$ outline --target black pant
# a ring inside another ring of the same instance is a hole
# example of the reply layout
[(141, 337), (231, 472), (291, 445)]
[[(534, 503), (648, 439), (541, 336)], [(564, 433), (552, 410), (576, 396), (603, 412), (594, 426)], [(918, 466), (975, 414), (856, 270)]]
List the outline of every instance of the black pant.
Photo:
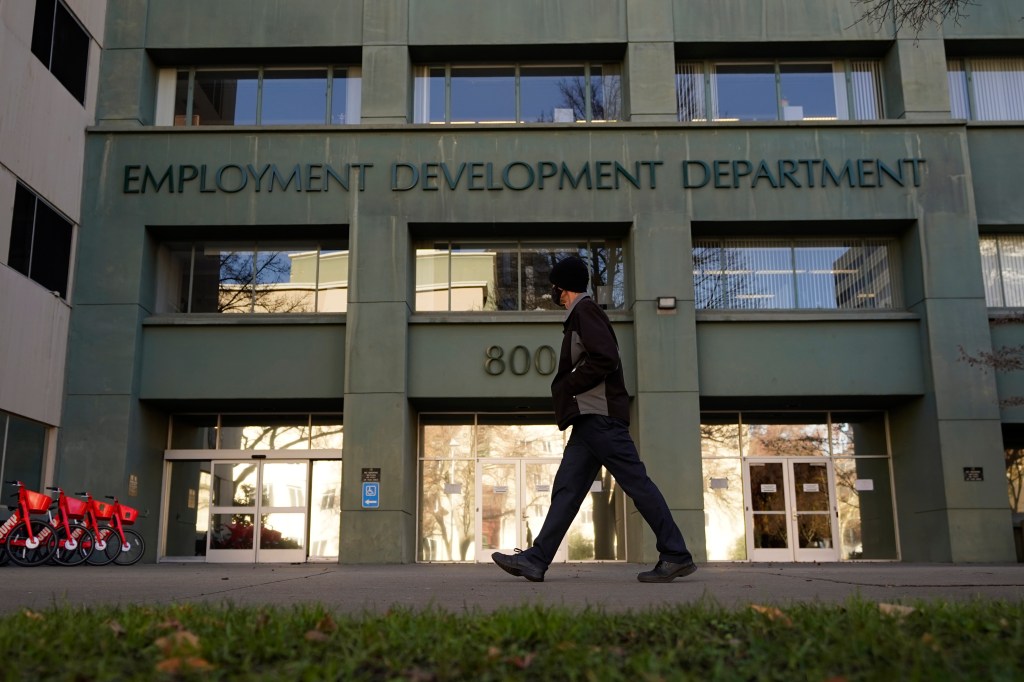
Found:
[(541, 530), (528, 554), (531, 559), (549, 565), (592, 485), (602, 465), (609, 471), (623, 490), (634, 502), (641, 515), (655, 533), (660, 559), (675, 563), (683, 563), (693, 560), (660, 490), (648, 476), (625, 423), (619, 419), (597, 415), (582, 415), (573, 422), (571, 434), (554, 480), (550, 507)]

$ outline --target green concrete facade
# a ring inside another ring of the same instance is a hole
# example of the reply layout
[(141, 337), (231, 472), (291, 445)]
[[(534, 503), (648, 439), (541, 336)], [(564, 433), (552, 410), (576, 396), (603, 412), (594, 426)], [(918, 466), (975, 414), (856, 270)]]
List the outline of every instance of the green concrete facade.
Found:
[[(983, 124), (950, 119), (945, 56), (977, 41), (1022, 41), (1021, 23), (997, 19), (1013, 2), (987, 2), (960, 25), (913, 39), (857, 22), (857, 11), (848, 0), (547, 0), (457, 2), (450, 0), (110, 0), (95, 126), (89, 131), (65, 401), (56, 472), (92, 487), (115, 478), (138, 480), (139, 496), (159, 505), (168, 417), (178, 412), (343, 411), (345, 439), (340, 562), (415, 562), (417, 517), (417, 416), (422, 410), (550, 410), (548, 378), (535, 372), (490, 376), (483, 370), (484, 350), (493, 345), (532, 349), (560, 343), (560, 313), (447, 314), (415, 312), (414, 239), (450, 229), (514, 237), (519, 225), (541, 225), (552, 234), (581, 227), (625, 239), (629, 278), (626, 310), (612, 312), (633, 404), (632, 433), (697, 558), (704, 559), (705, 534), (699, 428), (701, 409), (887, 410), (901, 559), (911, 561), (998, 562), (1015, 560), (1003, 465), (1002, 425), (1024, 421), (1024, 411), (1000, 408), (999, 399), (1022, 386), (1012, 376), (995, 376), (959, 361), (959, 347), (981, 352), (1006, 341), (991, 333), (979, 258), (979, 229), (1024, 227), (1024, 198), (1015, 179), (1024, 130), (1020, 123)], [(892, 312), (697, 312), (689, 259), (695, 235), (716, 235), (738, 227), (751, 233), (880, 234), (899, 239), (904, 309)], [(280, 234), (313, 226), (318, 234), (347, 236), (350, 250), (346, 314), (198, 316), (156, 314), (157, 244), (176, 234)], [(413, 64), (429, 61), (587, 58), (621, 61), (626, 121), (601, 125), (428, 126), (411, 124)], [(682, 55), (737, 58), (748, 55), (783, 57), (872, 56), (883, 60), (885, 116), (877, 122), (677, 123), (674, 65)], [(339, 62), (362, 68), (362, 124), (352, 126), (167, 128), (154, 126), (158, 69), (202, 64)], [(838, 168), (851, 159), (851, 177), (825, 186), (756, 184), (684, 187), (684, 161), (741, 160), (827, 160)], [(251, 165), (351, 167), (350, 188), (256, 191), (252, 181), (235, 193), (236, 169)], [(391, 168), (438, 163), (481, 163), (478, 188), (402, 189)], [(542, 161), (595, 169), (593, 189), (526, 182)], [(632, 512), (627, 560), (656, 560), (653, 536)], [(359, 472), (368, 467), (382, 470), (380, 509), (360, 508)], [(181, 166), (205, 166), (209, 178), (176, 185)], [(142, 179), (146, 169), (175, 178), (159, 190)], [(655, 309), (657, 296), (676, 296), (678, 308), (667, 315)], [(904, 172), (902, 185), (879, 172), (878, 161)], [(964, 481), (963, 467), (984, 467), (985, 481)], [(614, 170), (616, 163), (640, 176), (639, 188)], [(154, 513), (141, 527), (155, 537), (160, 522)]]

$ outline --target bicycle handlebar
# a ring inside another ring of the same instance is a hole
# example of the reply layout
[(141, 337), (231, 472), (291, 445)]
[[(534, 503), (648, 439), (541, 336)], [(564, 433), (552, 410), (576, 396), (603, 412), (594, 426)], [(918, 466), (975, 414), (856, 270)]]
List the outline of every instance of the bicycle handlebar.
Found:
[(103, 496), (107, 499), (111, 499), (112, 500), (117, 499), (114, 497), (116, 496), (108, 495)]
[(21, 486), (23, 482), (19, 481), (13, 481), (9, 480), (4, 482), (8, 483), (6, 484), (12, 485)]
[(72, 494), (76, 495), (88, 495), (88, 492), (83, 491), (81, 492), (76, 492)]
[(62, 490), (58, 487), (47, 486), (46, 489), (49, 490), (59, 492)]

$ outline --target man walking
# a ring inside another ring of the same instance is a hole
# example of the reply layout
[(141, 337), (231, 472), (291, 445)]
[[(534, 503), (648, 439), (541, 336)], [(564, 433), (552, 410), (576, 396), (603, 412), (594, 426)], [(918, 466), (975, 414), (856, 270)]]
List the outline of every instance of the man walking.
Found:
[(558, 366), (551, 388), (558, 426), (562, 431), (572, 425), (572, 431), (554, 480), (550, 509), (532, 547), (512, 554), (492, 553), (493, 562), (509, 573), (536, 582), (543, 581), (545, 573), (602, 465), (612, 474), (656, 535), (659, 560), (653, 569), (637, 574), (640, 582), (669, 582), (697, 571), (692, 556), (660, 490), (648, 476), (629, 433), (629, 405), (614, 331), (605, 313), (588, 295), (589, 271), (583, 260), (572, 255), (556, 263), (548, 276), (553, 285), (552, 299), (567, 309)]

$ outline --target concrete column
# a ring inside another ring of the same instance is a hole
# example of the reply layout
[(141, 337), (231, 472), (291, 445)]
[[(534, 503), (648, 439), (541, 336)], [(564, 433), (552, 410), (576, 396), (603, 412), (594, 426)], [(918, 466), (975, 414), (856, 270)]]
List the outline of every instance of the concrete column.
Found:
[[(632, 236), (636, 299), (633, 307), (637, 365), (636, 417), (633, 427), (640, 453), (652, 478), (664, 494), (691, 551), (698, 560), (705, 560), (705, 549), (699, 419), (700, 415), (694, 294), (690, 268), (679, 265), (690, 261), (691, 239), (688, 221), (676, 214), (639, 215)], [(629, 560), (647, 562), (658, 559), (653, 533), (642, 522), (633, 520), (631, 538), (643, 537), (639, 544), (631, 540)], [(673, 311), (657, 311), (656, 300), (660, 295), (677, 297), (677, 308)], [(638, 526), (644, 526), (642, 537), (637, 534)]]
[[(977, 230), (965, 214), (937, 211), (922, 217), (905, 242), (912, 251), (905, 259), (921, 282), (909, 307), (922, 317), (922, 355), (929, 386), (928, 393), (921, 399), (892, 412), (894, 482), (898, 507), (902, 559), (910, 561), (978, 562), (1014, 561), (1015, 555), (1007, 497), (997, 390), (993, 374), (959, 361), (960, 347), (973, 354), (991, 349), (979, 258), (965, 259), (962, 254), (979, 252)], [(964, 469), (982, 468), (984, 481), (966, 480)], [(928, 269), (919, 269), (920, 263), (929, 263)]]
[(674, 88), (665, 86), (674, 82), (675, 60), (673, 26), (673, 4), (668, 0), (627, 0), (627, 29), (628, 45), (624, 68), (624, 106), (632, 122), (676, 121), (677, 117), (677, 108)]
[[(351, 260), (348, 312), (346, 318), (346, 344), (344, 416), (345, 431), (340, 562), (345, 563), (406, 563), (414, 560), (415, 537), (416, 463), (412, 417), (406, 396), (408, 344), (406, 329), (410, 308), (408, 301), (410, 248), (406, 225), (391, 216), (358, 216), (350, 230)], [(375, 509), (362, 509), (362, 469), (380, 469), (380, 506)]]
[(408, 35), (409, 15), (408, 0), (366, 0), (363, 11), (362, 108), (362, 123), (408, 124), (412, 101), (410, 89), (412, 85), (411, 64), (408, 49)]
[(96, 110), (96, 125), (153, 125), (155, 118), (155, 102), (157, 71), (145, 50), (148, 3), (137, 0), (108, 0), (106, 32), (102, 59), (99, 64), (100, 82), (104, 84), (98, 91)]
[(926, 29), (917, 37), (901, 37), (896, 39), (883, 62), (883, 83), (886, 114), (884, 118), (901, 118), (917, 120), (948, 120), (950, 113), (950, 104), (945, 50), (941, 34), (937, 29)]

